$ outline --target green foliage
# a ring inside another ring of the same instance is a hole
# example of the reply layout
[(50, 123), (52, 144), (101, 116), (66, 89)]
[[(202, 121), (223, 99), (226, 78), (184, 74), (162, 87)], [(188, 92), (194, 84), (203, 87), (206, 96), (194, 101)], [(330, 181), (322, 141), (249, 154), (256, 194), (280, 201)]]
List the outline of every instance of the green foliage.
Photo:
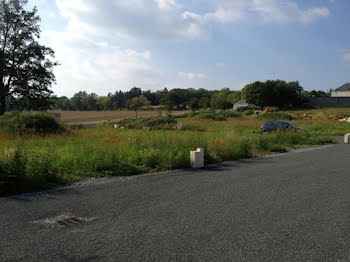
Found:
[(189, 108), (194, 112), (197, 110), (199, 110), (201, 108), (200, 101), (198, 98), (192, 98), (188, 103)]
[(254, 116), (254, 119), (263, 120), (293, 120), (293, 117), (290, 115), (286, 113), (282, 112), (268, 112), (264, 113)]
[(141, 95), (142, 96), (135, 97), (127, 101), (127, 105), (128, 109), (134, 110), (136, 114), (136, 119), (137, 117), (137, 113), (138, 109), (139, 109), (144, 106), (149, 106), (151, 103), (145, 96)]
[(55, 79), (53, 72), (53, 68), (58, 64), (52, 61), (54, 57), (54, 51), (50, 48), (39, 44), (37, 40), (40, 36), (40, 29), (39, 25), (40, 19), (35, 8), (29, 11), (23, 7), (27, 4), (27, 0), (2, 0), (0, 3), (0, 96), (0, 115), (3, 115), (6, 109), (6, 105), (7, 101), (11, 101), (12, 107), (26, 109), (44, 109), (49, 108), (54, 101), (50, 88)]
[(242, 98), (242, 92), (240, 91), (230, 91), (229, 97), (228, 100), (233, 104), (241, 100)]
[(219, 92), (214, 94), (212, 97), (211, 102), (210, 104), (212, 109), (216, 110), (221, 109), (219, 110), (224, 110), (229, 109), (233, 107), (233, 103), (230, 100), (230, 92), (228, 89), (224, 89)]
[(11, 112), (13, 113), (8, 113), (0, 117), (0, 130), (4, 132), (15, 136), (19, 135), (34, 134), (46, 134), (59, 132), (62, 128), (58, 122), (51, 116), (44, 113), (27, 113)]
[(0, 160), (0, 194), (8, 190), (13, 186), (21, 182), (25, 175), (24, 171), (26, 164), (26, 159), (23, 157), (21, 152), (16, 148), (12, 147), (5, 149)]
[(305, 91), (303, 92), (303, 96), (307, 98), (312, 97), (329, 97), (331, 92), (327, 92), (329, 93), (322, 91), (313, 90), (311, 91)]
[(150, 118), (130, 119), (125, 119), (119, 122), (118, 125), (120, 128), (131, 129), (143, 129), (144, 127), (148, 127), (153, 130), (158, 129), (175, 129), (175, 126), (174, 126), (177, 122), (175, 118), (171, 117), (160, 117), (158, 118)]
[(222, 111), (218, 112), (206, 111), (201, 111), (203, 112), (192, 113), (181, 116), (189, 118), (190, 117), (196, 119), (206, 119), (210, 120), (223, 121), (228, 119), (226, 118), (237, 118), (241, 116), (239, 113), (232, 111)]
[(276, 106), (281, 108), (294, 107), (298, 106), (303, 103), (303, 99), (302, 92), (303, 94), (303, 89), (298, 82), (288, 82), (280, 80), (276, 80), (272, 81), (271, 80), (264, 82), (255, 82), (246, 86), (242, 92), (243, 97), (247, 100), (247, 102), (255, 105), (263, 107), (270, 106)]
[[(315, 132), (324, 135), (331, 130), (340, 130), (344, 132), (347, 123), (318, 121), (309, 123), (304, 121), (302, 126), (308, 124), (309, 132), (282, 132), (278, 131), (270, 134), (259, 134), (258, 131), (262, 121), (244, 118), (234, 119), (219, 122), (215, 121), (190, 118), (182, 118), (183, 130), (166, 130), (159, 126), (156, 118), (132, 119), (120, 122), (131, 127), (139, 127), (135, 129), (114, 129), (109, 126), (102, 126), (91, 129), (79, 129), (73, 130), (68, 134), (57, 134), (46, 136), (33, 136), (9, 138), (3, 137), (0, 144), (0, 193), (21, 192), (54, 187), (58, 185), (67, 184), (89, 177), (134, 175), (143, 173), (190, 167), (189, 151), (199, 147), (205, 147), (205, 163), (214, 163), (246, 157), (252, 157), (261, 155), (271, 152), (283, 152), (292, 146), (330, 143), (330, 139), (322, 136), (314, 136)], [(147, 132), (136, 129), (142, 128), (145, 123), (154, 131)], [(176, 120), (172, 118), (163, 118), (163, 122), (175, 124)], [(236, 112), (227, 111), (225, 116), (236, 116)], [(328, 122), (327, 129), (322, 133), (322, 127)]]

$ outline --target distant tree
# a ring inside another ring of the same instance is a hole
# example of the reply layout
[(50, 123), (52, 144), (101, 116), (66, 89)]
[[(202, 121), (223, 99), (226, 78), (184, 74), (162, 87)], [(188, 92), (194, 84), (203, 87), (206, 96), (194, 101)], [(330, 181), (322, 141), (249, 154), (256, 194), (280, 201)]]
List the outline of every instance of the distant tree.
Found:
[(228, 100), (233, 104), (241, 100), (242, 98), (241, 91), (231, 91), (229, 96)]
[(303, 96), (308, 98), (309, 97), (327, 97), (330, 95), (326, 92), (322, 91), (311, 90), (313, 91), (305, 91), (303, 92)]
[(109, 97), (98, 97), (97, 100), (97, 106), (98, 110), (113, 110), (113, 102), (111, 98)]
[(300, 105), (303, 101), (303, 88), (299, 84), (299, 82), (291, 82), (287, 83), (286, 81), (278, 80), (270, 80), (265, 82), (255, 82), (246, 86), (242, 92), (242, 96), (246, 99), (248, 103), (254, 104), (263, 107), (267, 106), (288, 107), (294, 107)]
[(83, 110), (87, 110), (83, 102), (83, 100), (87, 100), (83, 98), (85, 98), (89, 95), (85, 91), (83, 92), (79, 92), (75, 94), (74, 95), (70, 100), (71, 106), (73, 111), (74, 110), (78, 110), (82, 111)]
[(128, 100), (127, 105), (128, 103), (128, 108), (135, 111), (136, 119), (138, 118), (138, 111), (141, 107), (145, 106), (149, 106), (151, 103), (145, 96), (141, 95), (142, 96), (135, 97), (130, 100)]
[(183, 109), (191, 97), (191, 90), (187, 89), (183, 89), (177, 88), (176, 89), (172, 89), (167, 95), (168, 100), (170, 100), (174, 107), (175, 105), (177, 109)]
[(176, 94), (173, 92), (168, 92), (166, 95), (162, 96), (162, 97), (160, 101), (161, 105), (165, 106), (168, 112), (168, 115), (171, 115), (171, 111), (175, 108), (174, 107), (178, 105), (177, 98)]
[(221, 110), (225, 110), (233, 107), (233, 105), (230, 101), (229, 97), (230, 91), (226, 89), (224, 89), (219, 92), (215, 93), (212, 97), (210, 104), (211, 108), (214, 110), (220, 109)]
[(146, 90), (148, 91), (143, 91), (142, 94), (143, 95), (151, 102), (151, 105), (158, 105), (159, 103), (159, 101), (157, 99), (156, 93), (155, 93), (150, 90)]
[[(58, 64), (52, 60), (54, 57), (54, 51), (50, 48), (39, 44), (37, 40), (40, 36), (40, 28), (39, 26), (40, 18), (37, 14), (37, 8), (27, 11), (24, 7), (28, 1), (26, 0), (1, 0), (0, 3), (0, 115), (4, 115), (6, 108), (6, 101), (13, 101), (30, 109), (44, 109), (48, 108), (55, 102), (52, 95), (50, 88), (55, 79), (53, 68)], [(15, 99), (8, 99), (10, 97)]]
[(66, 111), (64, 110), (69, 110), (71, 109), (70, 100), (65, 96), (61, 96), (63, 97), (58, 97), (56, 102), (54, 106), (55, 109), (60, 109)]
[(201, 108), (200, 103), (198, 98), (193, 98), (189, 100), (188, 104), (189, 108), (193, 111), (193, 113), (197, 110)]
[(167, 88), (166, 87), (162, 90), (160, 90), (156, 91), (155, 96), (156, 94), (157, 104), (161, 104), (161, 101), (165, 99), (164, 98), (168, 93), (169, 92)]
[(210, 98), (208, 97), (201, 97), (199, 100), (199, 104), (201, 108), (205, 108), (205, 109), (209, 107), (210, 105)]

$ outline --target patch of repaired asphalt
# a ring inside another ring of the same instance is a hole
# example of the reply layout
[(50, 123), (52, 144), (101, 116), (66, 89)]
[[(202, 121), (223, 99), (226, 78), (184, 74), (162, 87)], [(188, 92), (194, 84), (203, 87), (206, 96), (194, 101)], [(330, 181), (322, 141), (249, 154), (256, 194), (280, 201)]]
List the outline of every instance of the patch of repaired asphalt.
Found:
[(69, 213), (65, 213), (58, 216), (47, 218), (42, 219), (31, 222), (31, 223), (44, 226), (72, 226), (90, 222), (91, 222), (97, 219), (95, 218), (86, 218), (78, 216)]

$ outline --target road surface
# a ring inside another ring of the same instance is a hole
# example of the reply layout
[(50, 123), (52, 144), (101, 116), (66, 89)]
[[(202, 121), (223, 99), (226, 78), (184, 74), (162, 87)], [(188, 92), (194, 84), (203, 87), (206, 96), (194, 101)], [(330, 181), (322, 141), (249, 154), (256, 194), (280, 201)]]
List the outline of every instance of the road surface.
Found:
[(181, 170), (153, 175), (88, 181), (74, 186), (46, 192), (4, 198), (0, 198), (0, 261), (350, 261), (350, 145), (343, 144), (303, 150), (270, 157), (232, 162), (199, 170)]

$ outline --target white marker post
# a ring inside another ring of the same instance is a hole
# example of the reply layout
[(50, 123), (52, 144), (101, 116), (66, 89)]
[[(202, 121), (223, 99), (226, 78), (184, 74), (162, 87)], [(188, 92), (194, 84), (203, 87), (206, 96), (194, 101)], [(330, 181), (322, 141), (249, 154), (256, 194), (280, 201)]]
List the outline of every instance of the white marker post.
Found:
[(344, 138), (344, 142), (345, 144), (349, 144), (350, 142), (350, 133), (348, 134), (346, 134)]
[(204, 148), (198, 148), (197, 151), (191, 151), (190, 156), (191, 164), (192, 168), (200, 168), (204, 167)]

